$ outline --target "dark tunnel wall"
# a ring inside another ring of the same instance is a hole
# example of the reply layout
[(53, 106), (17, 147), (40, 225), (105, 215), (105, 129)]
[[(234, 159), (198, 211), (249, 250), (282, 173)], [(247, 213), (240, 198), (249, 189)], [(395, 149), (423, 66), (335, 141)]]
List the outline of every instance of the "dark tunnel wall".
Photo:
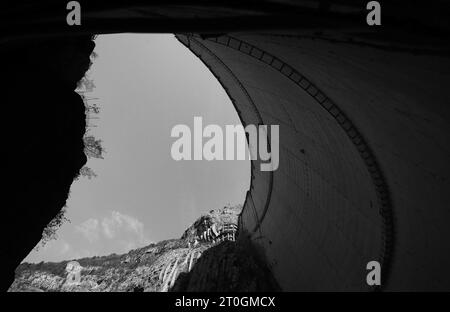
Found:
[[(397, 52), (290, 36), (272, 34), (256, 35), (236, 34), (203, 40), (195, 36), (177, 36), (180, 40), (208, 66), (230, 95), (244, 123), (280, 124), (280, 168), (272, 174), (260, 171), (258, 163), (252, 166), (253, 181), (242, 215), (242, 225), (249, 232), (254, 242), (261, 246), (276, 278), (284, 290), (366, 290), (366, 264), (372, 260), (381, 261), (384, 272), (382, 282), (387, 290), (448, 289), (450, 285), (442, 271), (450, 259), (449, 244), (442, 244), (442, 239), (449, 237), (450, 230), (447, 226), (449, 196), (448, 191), (448, 133), (449, 97), (442, 91), (449, 74), (448, 58), (414, 55), (408, 52)], [(355, 132), (361, 136), (355, 141)], [(361, 139), (367, 144), (361, 148)], [(347, 122), (354, 124), (350, 129)]]
[(78, 82), (89, 68), (91, 51), (96, 47), (90, 36), (75, 38), (67, 38), (50, 41), (32, 41), (25, 45), (20, 45), (0, 50), (2, 72), (5, 78), (0, 87), (3, 119), (2, 131), (5, 135), (3, 141), (5, 161), (2, 172), (5, 183), (3, 190), (5, 195), (2, 204), (2, 217), (0, 223), (0, 234), (5, 240), (0, 252), (0, 265), (1, 269), (0, 290), (7, 290), (14, 279), (14, 270), (42, 238), (43, 230), (65, 205), (74, 178), (78, 176), (80, 168), (86, 163), (87, 158), (84, 152), (84, 138), (86, 127), (85, 106), (82, 97), (74, 91)]

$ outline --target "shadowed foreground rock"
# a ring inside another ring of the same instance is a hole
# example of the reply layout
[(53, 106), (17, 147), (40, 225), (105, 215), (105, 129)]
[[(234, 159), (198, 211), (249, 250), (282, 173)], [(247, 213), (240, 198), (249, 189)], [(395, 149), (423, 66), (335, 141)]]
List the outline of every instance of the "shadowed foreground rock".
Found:
[(219, 292), (248, 291), (252, 292), (257, 291), (275, 291), (279, 289), (268, 268), (260, 258), (255, 248), (248, 239), (240, 239), (236, 242), (226, 242), (211, 248), (204, 252), (190, 273), (181, 273), (171, 291), (188, 291), (201, 292), (206, 291)]
[(31, 42), (22, 45), (16, 44), (0, 49), (0, 67), (5, 80), (0, 86), (3, 121), (2, 126), (4, 154), (6, 158), (2, 172), (4, 181), (7, 181), (2, 204), (2, 221), (0, 229), (1, 237), (6, 238), (0, 252), (0, 265), (3, 271), (0, 281), (0, 290), (7, 290), (14, 278), (14, 270), (41, 239), (43, 229), (58, 213), (65, 204), (73, 180), (78, 174), (80, 169), (86, 162), (83, 139), (85, 131), (85, 108), (82, 98), (74, 91), (78, 81), (82, 78), (89, 67), (91, 54), (95, 45), (89, 35), (66, 39)]

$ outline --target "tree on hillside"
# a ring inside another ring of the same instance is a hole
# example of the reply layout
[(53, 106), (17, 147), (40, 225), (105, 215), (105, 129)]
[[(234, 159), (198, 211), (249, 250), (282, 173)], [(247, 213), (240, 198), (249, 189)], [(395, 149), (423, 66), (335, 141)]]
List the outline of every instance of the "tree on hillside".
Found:
[(103, 148), (101, 144), (103, 142), (99, 139), (96, 139), (94, 136), (90, 135), (84, 137), (85, 152), (88, 157), (103, 159), (104, 148)]
[[(97, 177), (97, 174), (90, 168), (86, 166), (84, 166), (80, 169), (79, 176), (83, 176), (88, 178), (89, 180), (93, 178)], [(78, 177), (77, 178), (78, 180)]]
[(67, 210), (65, 205), (58, 213), (50, 222), (43, 231), (41, 241), (36, 245), (35, 250), (37, 251), (46, 244), (50, 241), (57, 238), (57, 231), (61, 226), (63, 224), (66, 222), (70, 222), (70, 221), (66, 216), (66, 214)]

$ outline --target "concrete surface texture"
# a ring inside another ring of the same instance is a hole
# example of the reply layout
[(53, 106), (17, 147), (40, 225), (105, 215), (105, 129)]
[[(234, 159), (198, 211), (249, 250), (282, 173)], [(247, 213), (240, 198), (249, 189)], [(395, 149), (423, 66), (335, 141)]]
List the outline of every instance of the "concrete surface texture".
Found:
[(449, 96), (443, 91), (449, 78), (450, 63), (447, 58), (422, 55), (308, 38), (300, 35), (293, 36), (274, 34), (234, 34), (205, 39), (195, 36), (177, 36), (180, 40), (208, 66), (228, 92), (244, 124), (257, 123), (280, 125), (280, 167), (274, 173), (260, 172), (256, 164), (252, 164), (252, 183), (241, 218), (243, 228), (251, 233), (252, 240), (262, 247), (276, 279), (284, 290), (366, 290), (366, 264), (373, 259), (383, 264), (382, 286), (387, 290), (450, 289), (445, 266), (450, 260), (450, 246), (443, 243), (450, 235), (447, 223), (449, 215), (448, 206), (449, 144)]

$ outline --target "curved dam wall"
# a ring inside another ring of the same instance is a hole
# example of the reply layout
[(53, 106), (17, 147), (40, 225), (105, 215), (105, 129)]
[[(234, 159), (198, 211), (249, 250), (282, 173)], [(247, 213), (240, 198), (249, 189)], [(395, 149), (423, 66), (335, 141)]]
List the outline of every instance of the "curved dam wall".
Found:
[(398, 51), (316, 39), (288, 34), (238, 34), (206, 38), (188, 35), (177, 35), (178, 39), (205, 63), (223, 86), (232, 100), (244, 125), (251, 124), (280, 125), (280, 166), (275, 172), (261, 172), (257, 161), (252, 162), (252, 182), (241, 217), (241, 227), (261, 249), (278, 283), (285, 291), (348, 290), (373, 290), (366, 284), (366, 264), (374, 259), (382, 264), (382, 290), (449, 290), (450, 283), (444, 268), (450, 259), (448, 216), (449, 137), (449, 95), (442, 91), (449, 79), (450, 65), (447, 58), (427, 55), (416, 55), (406, 50)]

